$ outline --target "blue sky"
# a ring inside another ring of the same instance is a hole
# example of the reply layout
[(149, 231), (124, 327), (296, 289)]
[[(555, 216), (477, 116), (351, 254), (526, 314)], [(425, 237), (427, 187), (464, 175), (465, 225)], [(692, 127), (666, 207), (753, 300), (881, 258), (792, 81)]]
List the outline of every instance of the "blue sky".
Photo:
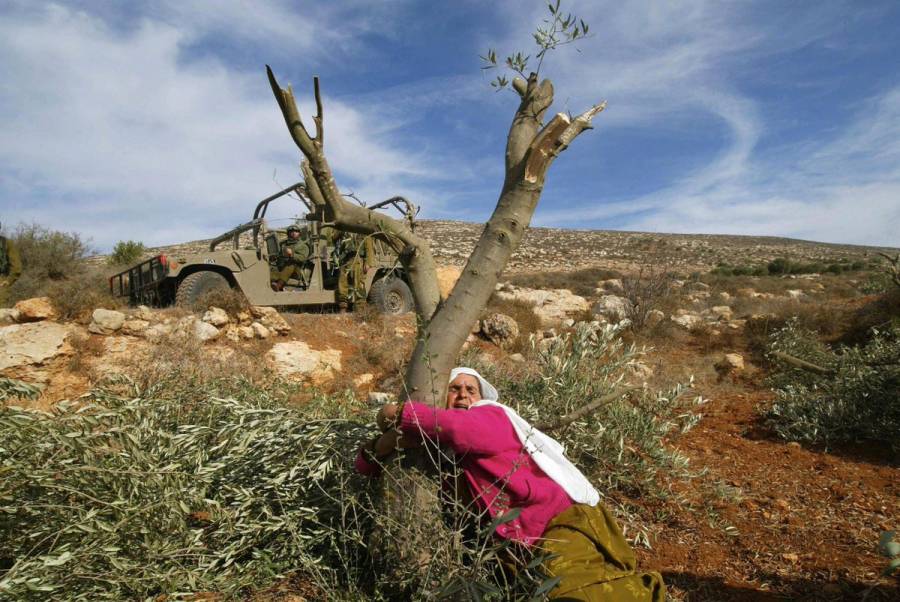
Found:
[[(501, 185), (505, 136), (517, 104), (514, 92), (493, 92), (478, 56), (492, 46), (499, 54), (532, 48), (531, 31), (548, 14), (544, 2), (308, 1), (204, 1), (195, 0), (50, 2), (2, 0), (0, 10), (0, 216), (5, 228), (22, 221), (87, 235), (100, 250), (126, 238), (156, 245), (210, 237), (249, 218), (255, 201), (299, 179), (296, 151), (266, 82), (264, 64), (271, 64), (282, 84), (292, 83), (305, 116), (311, 116), (312, 75), (320, 75), (325, 101), (326, 151), (341, 187), (372, 203), (400, 193), (423, 207), (421, 217), (483, 221), (491, 214)], [(788, 236), (823, 241), (900, 247), (900, 2), (879, 2), (583, 2), (563, 4), (590, 24), (590, 38), (551, 53), (541, 71), (555, 83), (555, 111), (580, 112), (603, 99), (609, 106), (553, 165), (533, 226)]]

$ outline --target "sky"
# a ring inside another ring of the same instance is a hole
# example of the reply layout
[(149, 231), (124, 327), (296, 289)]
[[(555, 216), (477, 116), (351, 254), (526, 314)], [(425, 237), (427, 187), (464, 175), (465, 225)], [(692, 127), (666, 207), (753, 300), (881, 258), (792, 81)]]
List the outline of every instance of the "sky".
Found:
[[(313, 127), (312, 77), (320, 76), (324, 105), (325, 151), (341, 189), (370, 204), (400, 194), (421, 206), (420, 218), (486, 221), (495, 206), (502, 182), (505, 138), (519, 100), (513, 91), (495, 91), (479, 57), (492, 47), (501, 58), (517, 51), (534, 54), (533, 32), (549, 14), (545, 2), (503, 1), (230, 0), (78, 1), (0, 0), (0, 217), (5, 232), (24, 222), (81, 234), (100, 252), (125, 239), (153, 246), (211, 237), (250, 219), (256, 201), (299, 180), (299, 152), (289, 136), (266, 79), (265, 64), (271, 65), (282, 85), (292, 84), (307, 124)], [(556, 101), (550, 111), (577, 114), (604, 99), (609, 105), (553, 164), (532, 225), (584, 229), (781, 236), (828, 242), (900, 247), (900, 3), (894, 0), (855, 2), (569, 0), (561, 6), (589, 23), (589, 37), (549, 53), (539, 74), (553, 81)]]

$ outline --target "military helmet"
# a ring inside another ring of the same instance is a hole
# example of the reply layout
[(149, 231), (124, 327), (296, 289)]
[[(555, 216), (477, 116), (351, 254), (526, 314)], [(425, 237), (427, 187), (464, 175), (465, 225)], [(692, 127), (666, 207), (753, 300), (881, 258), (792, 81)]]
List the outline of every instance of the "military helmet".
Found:
[(287, 233), (290, 234), (292, 231), (301, 232), (302, 230), (299, 225), (295, 224), (291, 224), (287, 229)]

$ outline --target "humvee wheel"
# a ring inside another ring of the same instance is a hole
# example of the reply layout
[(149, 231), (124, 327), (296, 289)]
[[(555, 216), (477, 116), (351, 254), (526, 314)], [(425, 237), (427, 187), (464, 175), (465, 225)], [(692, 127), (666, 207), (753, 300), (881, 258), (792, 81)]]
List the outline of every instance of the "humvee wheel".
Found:
[(409, 312), (413, 309), (414, 303), (411, 291), (406, 283), (398, 277), (385, 277), (373, 283), (369, 296), (369, 300), (382, 314), (400, 314)]
[(219, 273), (212, 271), (200, 271), (191, 274), (185, 277), (178, 286), (176, 294), (176, 305), (181, 306), (192, 306), (205, 294), (218, 289), (226, 289), (230, 288), (228, 281)]

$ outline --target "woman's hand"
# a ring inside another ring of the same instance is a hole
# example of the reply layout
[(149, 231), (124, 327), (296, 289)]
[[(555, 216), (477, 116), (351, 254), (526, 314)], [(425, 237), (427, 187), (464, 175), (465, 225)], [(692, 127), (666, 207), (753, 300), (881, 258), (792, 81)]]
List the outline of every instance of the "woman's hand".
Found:
[(385, 432), (396, 427), (396, 426), (399, 421), (399, 408), (398, 404), (392, 403), (387, 403), (379, 411), (376, 418), (379, 429), (383, 432)]

